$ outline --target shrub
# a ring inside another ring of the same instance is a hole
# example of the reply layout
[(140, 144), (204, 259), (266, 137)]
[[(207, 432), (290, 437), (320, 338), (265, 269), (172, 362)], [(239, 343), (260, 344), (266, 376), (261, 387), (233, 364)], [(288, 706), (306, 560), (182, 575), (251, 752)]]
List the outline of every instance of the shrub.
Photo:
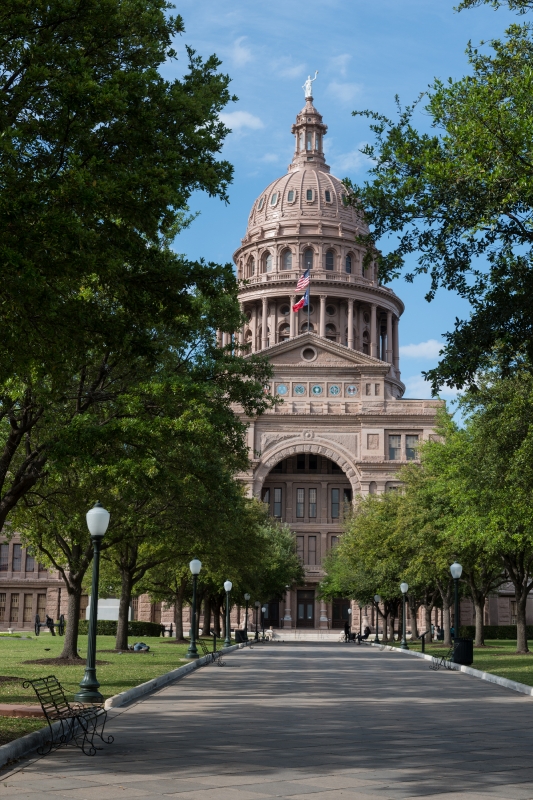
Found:
[[(143, 637), (159, 637), (161, 634), (161, 624), (137, 620), (128, 622), (128, 636)], [(118, 624), (116, 620), (97, 620), (97, 635), (103, 635), (116, 636)], [(89, 620), (81, 620), (79, 623), (79, 635), (88, 635)]]
[[(517, 634), (516, 625), (503, 625), (499, 626), (495, 625), (484, 625), (484, 639), (505, 640), (516, 640)], [(464, 637), (475, 638), (475, 626), (460, 626), (460, 636)], [(526, 635), (527, 639), (533, 639), (533, 626), (529, 624), (526, 628)]]

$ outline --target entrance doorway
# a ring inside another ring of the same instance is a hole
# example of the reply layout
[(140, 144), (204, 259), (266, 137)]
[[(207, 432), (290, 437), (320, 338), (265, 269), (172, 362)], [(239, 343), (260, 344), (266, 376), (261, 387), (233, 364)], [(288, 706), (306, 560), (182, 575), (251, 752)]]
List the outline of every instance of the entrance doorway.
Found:
[(340, 599), (333, 599), (332, 618), (332, 628), (339, 629), (343, 629), (346, 621), (350, 622), (350, 616), (347, 611), (350, 607), (350, 600)]
[(266, 610), (264, 616), (265, 628), (272, 627), (279, 627), (279, 601), (272, 601), (265, 604)]
[(297, 590), (297, 627), (309, 627), (314, 628), (315, 624), (314, 618), (315, 594), (314, 590)]

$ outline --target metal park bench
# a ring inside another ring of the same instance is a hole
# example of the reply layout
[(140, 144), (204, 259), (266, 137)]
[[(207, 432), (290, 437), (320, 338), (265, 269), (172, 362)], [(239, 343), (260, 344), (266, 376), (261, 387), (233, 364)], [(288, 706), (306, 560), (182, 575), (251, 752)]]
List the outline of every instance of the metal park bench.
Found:
[(454, 662), (452, 658), (454, 654), (454, 647), (453, 643), (446, 654), (440, 657), (434, 656), (429, 666), (430, 670), (438, 671), (442, 667), (449, 670), (454, 670)]
[[(63, 688), (55, 676), (51, 675), (47, 677), (33, 680), (28, 680), (23, 683), (24, 688), (32, 687), (38, 698), (50, 729), (50, 741), (38, 750), (39, 755), (45, 755), (63, 745), (67, 746), (71, 742), (82, 750), (85, 755), (94, 756), (97, 750), (104, 749), (93, 744), (95, 735), (105, 744), (111, 744), (114, 740), (113, 736), (104, 737), (104, 729), (107, 717), (107, 711), (100, 705), (87, 706), (79, 703), (70, 704), (66, 699)], [(60, 723), (57, 731), (53, 727), (56, 723)]]
[(35, 615), (34, 629), (35, 635), (39, 637), (41, 628), (48, 628), (53, 637), (55, 634), (54, 628), (57, 628), (58, 634), (63, 637), (65, 631), (65, 620), (64, 615), (60, 615), (58, 623), (54, 623), (52, 619), (47, 614), (45, 622), (41, 622), (39, 614)]
[(208, 663), (216, 663), (219, 667), (225, 666), (225, 662), (222, 660), (221, 653), (216, 651), (216, 637), (214, 637), (213, 651), (209, 651), (203, 639), (199, 638), (198, 642), (204, 656), (208, 657)]

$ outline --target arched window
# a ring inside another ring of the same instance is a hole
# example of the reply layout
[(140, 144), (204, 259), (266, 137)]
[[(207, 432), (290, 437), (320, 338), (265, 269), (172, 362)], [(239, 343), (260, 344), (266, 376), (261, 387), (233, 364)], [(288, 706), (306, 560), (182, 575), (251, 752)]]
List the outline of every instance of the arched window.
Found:
[(320, 134), (317, 133), (316, 136), (316, 150), (319, 151), (320, 149)]
[(372, 494), (376, 494), (377, 492), (377, 486), (376, 482), (372, 481), (371, 481), (369, 485), (369, 493)]
[(345, 270), (347, 274), (351, 274), (352, 272), (352, 258), (350, 254), (348, 254), (347, 256), (346, 254), (345, 265)]
[(314, 327), (313, 323), (309, 323), (309, 327), (307, 322), (306, 322), (302, 324), (301, 328), (301, 332), (303, 333), (308, 331), (309, 329), (309, 332), (314, 332)]
[(331, 203), (331, 194), (330, 190), (326, 190), (325, 193), (325, 199), (326, 203)]
[(247, 266), (247, 277), (252, 277), (255, 273), (255, 262), (253, 257), (249, 259)]
[(307, 135), (307, 149), (308, 151), (312, 149), (312, 136), (311, 132), (308, 132)]
[(307, 189), (306, 192), (306, 201), (311, 202), (312, 202), (314, 198), (313, 189)]
[(290, 336), (290, 325), (287, 323), (282, 323), (279, 328), (279, 342), (289, 340)]
[(367, 331), (366, 330), (363, 334), (363, 353), (367, 354), (368, 356), (369, 352), (369, 335)]
[(268, 273), (272, 272), (272, 254), (269, 252), (267, 252), (264, 257), (263, 264), (264, 264), (263, 271), (267, 273)]
[(336, 333), (336, 329), (335, 325), (329, 323), (325, 325), (326, 338), (332, 341), (336, 341), (337, 337)]
[(305, 250), (304, 255), (304, 268), (305, 270), (314, 268), (313, 267), (313, 250), (309, 248), (309, 249)]
[(295, 193), (293, 189), (289, 190), (287, 197), (287, 201), (290, 203), (293, 203), (295, 199)]
[(292, 268), (292, 252), (289, 250), (285, 250), (283, 254), (282, 261), (282, 268), (285, 270), (291, 270)]
[(304, 147), (304, 136), (303, 132), (301, 132), (299, 138), (299, 147), (300, 151), (303, 151)]
[(335, 255), (334, 251), (330, 250), (328, 250), (326, 254), (326, 270), (334, 271), (334, 265)]
[(270, 202), (271, 206), (275, 206), (277, 202), (278, 198), (278, 194), (276, 191), (271, 197), (271, 198)]

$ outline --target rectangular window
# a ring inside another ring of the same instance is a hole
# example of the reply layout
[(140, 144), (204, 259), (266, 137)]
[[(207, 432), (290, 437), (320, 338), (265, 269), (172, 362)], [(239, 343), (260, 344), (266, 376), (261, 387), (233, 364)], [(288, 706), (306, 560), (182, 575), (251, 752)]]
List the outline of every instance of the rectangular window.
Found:
[(24, 594), (23, 619), (23, 623), (31, 623), (33, 620), (33, 594)]
[(378, 396), (380, 395), (380, 384), (375, 384), (375, 395)]
[(325, 193), (325, 201), (328, 203), (332, 202), (331, 201), (331, 192), (328, 190), (326, 190)]
[(311, 189), (307, 189), (306, 192), (306, 200), (308, 201), (312, 201), (313, 199), (313, 190)]
[(401, 456), (401, 435), (389, 435), (389, 460), (400, 460)]
[(302, 487), (297, 489), (296, 506), (296, 518), (304, 518), (305, 496), (305, 491)]
[(309, 469), (312, 470), (317, 470), (318, 468), (318, 456), (315, 454), (309, 454)]
[(5, 615), (6, 597), (6, 593), (0, 593), (0, 621), (3, 622), (5, 621)]
[(365, 392), (367, 396), (370, 396), (371, 394), (371, 384), (367, 383), (365, 388)]
[(297, 556), (303, 564), (304, 560), (304, 537), (302, 536), (297, 536), (296, 538)]
[(35, 559), (32, 552), (29, 547), (26, 552), (26, 559), (25, 572), (35, 572)]
[(270, 489), (268, 488), (263, 490), (263, 501), (265, 504), (270, 505)]
[(417, 450), (419, 438), (418, 435), (406, 435), (406, 456), (407, 460), (415, 460), (417, 457)]
[(317, 489), (309, 489), (309, 518), (316, 518), (317, 514)]
[(316, 565), (317, 561), (316, 560), (316, 536), (308, 536), (308, 565)]
[(43, 621), (46, 615), (46, 593), (39, 593), (37, 596), (37, 613), (39, 616), (41, 621)]
[(2, 544), (0, 547), (0, 572), (7, 572), (9, 563), (9, 544)]
[(305, 470), (305, 455), (303, 454), (298, 454), (296, 458), (296, 466), (297, 470)]
[(14, 593), (16, 594), (11, 594), (10, 613), (10, 622), (17, 623), (19, 618), (19, 593)]
[(339, 519), (340, 495), (340, 489), (331, 489), (331, 515), (332, 519)]
[(282, 488), (274, 488), (274, 511), (273, 516), (281, 519), (282, 513)]
[(339, 537), (334, 535), (332, 536), (331, 537), (331, 546), (332, 548), (337, 546), (339, 541)]
[(22, 546), (19, 544), (13, 544), (13, 566), (12, 568), (13, 572), (20, 572), (22, 563)]

